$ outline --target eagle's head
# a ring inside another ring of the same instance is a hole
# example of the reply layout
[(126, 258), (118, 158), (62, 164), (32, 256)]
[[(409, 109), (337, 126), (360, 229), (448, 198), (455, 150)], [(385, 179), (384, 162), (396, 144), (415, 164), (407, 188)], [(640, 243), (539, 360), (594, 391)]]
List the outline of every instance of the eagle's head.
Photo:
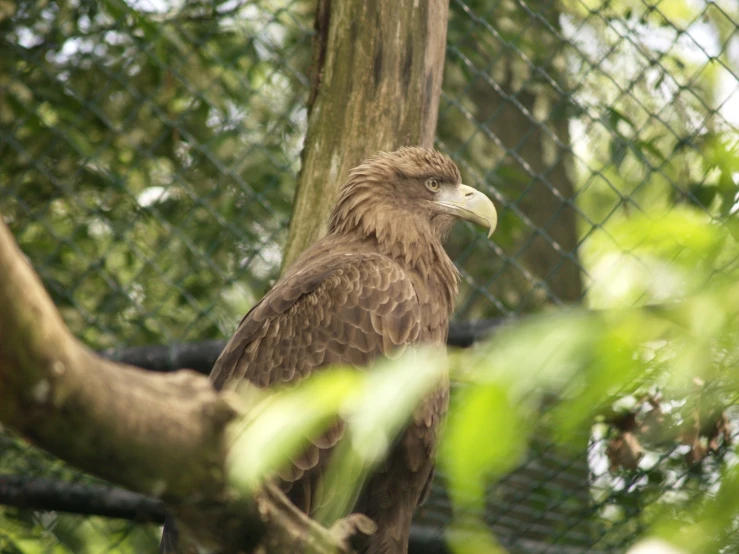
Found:
[(497, 213), (493, 204), (485, 195), (461, 182), (461, 175), (455, 163), (447, 156), (435, 150), (419, 147), (404, 147), (390, 153), (381, 153), (367, 160), (351, 171), (347, 180), (340, 190), (337, 202), (332, 212), (329, 227), (332, 232), (371, 235), (388, 248), (396, 249), (401, 245), (405, 255), (412, 245), (419, 245), (430, 239), (443, 241), (457, 219), (464, 219), (488, 227), (490, 236), (497, 225)]

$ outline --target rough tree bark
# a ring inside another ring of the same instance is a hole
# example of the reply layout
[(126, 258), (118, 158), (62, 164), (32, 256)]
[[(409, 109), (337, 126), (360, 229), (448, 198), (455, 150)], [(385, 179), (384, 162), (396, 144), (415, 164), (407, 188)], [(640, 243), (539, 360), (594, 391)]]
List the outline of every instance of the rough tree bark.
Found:
[(291, 224), (284, 254), (283, 271), (306, 248), (326, 232), (329, 211), (339, 186), (352, 167), (379, 151), (388, 151), (404, 145), (433, 146), (445, 55), (448, 0), (344, 0), (340, 1), (318, 0), (312, 89), (309, 101), (308, 130), (302, 156), (302, 169), (298, 180)]
[(230, 488), (227, 476), (229, 449), (246, 410), (235, 395), (216, 392), (205, 377), (189, 370), (159, 374), (111, 362), (92, 353), (72, 336), (38, 278), (15, 243), (0, 214), (0, 402), (0, 422), (46, 450), (85, 471), (144, 494), (164, 500), (185, 525), (189, 537), (212, 551), (236, 552), (247, 546), (265, 545), (267, 552), (349, 552), (348, 539), (357, 529), (368, 532), (372, 525), (363, 516), (347, 518), (330, 530), (324, 529), (296, 509), (279, 490), (267, 484), (242, 497)]

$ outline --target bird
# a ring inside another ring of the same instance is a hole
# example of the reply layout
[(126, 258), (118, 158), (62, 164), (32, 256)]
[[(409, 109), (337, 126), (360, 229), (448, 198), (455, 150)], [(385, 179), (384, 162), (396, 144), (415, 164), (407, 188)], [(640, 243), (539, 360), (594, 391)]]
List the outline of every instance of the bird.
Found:
[[(459, 273), (442, 245), (459, 218), (488, 228), (488, 238), (497, 226), (497, 212), (490, 198), (462, 182), (459, 168), (449, 157), (433, 149), (411, 146), (376, 154), (350, 171), (339, 191), (328, 221), (328, 233), (306, 250), (243, 319), (212, 368), (211, 381), (217, 390), (234, 389), (244, 380), (265, 389), (298, 383), (316, 371), (337, 364), (370, 370), (376, 360), (393, 356), (398, 351), (417, 344), (444, 347), (458, 289)], [(426, 397), (392, 447), (386, 459), (366, 481), (352, 511), (366, 514), (378, 528), (361, 546), (361, 554), (401, 554), (407, 552), (412, 514), (427, 494), (434, 471), (438, 433), (448, 405), (448, 385), (441, 385)], [(339, 421), (324, 434), (310, 443), (277, 477), (291, 502), (311, 516), (320, 502), (321, 477), (333, 449), (343, 436), (343, 422)]]

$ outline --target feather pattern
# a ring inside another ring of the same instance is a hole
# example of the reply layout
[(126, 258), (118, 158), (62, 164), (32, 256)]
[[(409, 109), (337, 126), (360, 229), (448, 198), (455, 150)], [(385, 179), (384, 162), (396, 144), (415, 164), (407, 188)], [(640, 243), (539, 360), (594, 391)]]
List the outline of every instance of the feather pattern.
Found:
[[(330, 219), (329, 234), (304, 253), (258, 304), (247, 314), (215, 364), (210, 378), (217, 389), (236, 387), (243, 378), (262, 388), (301, 381), (315, 371), (332, 364), (350, 364), (358, 368), (369, 368), (378, 357), (391, 357), (408, 345), (432, 344), (444, 347), (457, 289), (457, 271), (441, 245), (455, 219), (435, 212), (424, 184), (429, 176), (454, 186), (462, 182), (458, 170), (450, 159), (430, 149), (404, 148), (392, 153), (383, 153), (354, 169), (341, 190)], [(398, 554), (406, 552), (411, 515), (427, 490), (433, 471), (437, 432), (448, 402), (448, 386), (444, 383), (427, 398), (394, 446), (388, 459), (368, 481), (354, 509), (368, 514), (378, 525), (378, 532), (370, 538), (363, 551), (368, 553)], [(310, 515), (320, 503), (330, 501), (330, 486), (320, 479), (334, 446), (342, 437), (345, 423), (338, 421), (325, 434), (317, 438), (278, 475), (291, 500)]]

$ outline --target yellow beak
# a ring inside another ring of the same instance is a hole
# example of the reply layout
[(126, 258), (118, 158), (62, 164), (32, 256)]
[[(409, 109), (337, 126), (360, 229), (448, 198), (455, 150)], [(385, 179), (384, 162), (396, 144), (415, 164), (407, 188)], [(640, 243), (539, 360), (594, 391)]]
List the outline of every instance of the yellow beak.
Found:
[(462, 184), (452, 189), (442, 190), (438, 198), (435, 203), (443, 208), (449, 214), (472, 222), (489, 228), (488, 238), (492, 235), (497, 225), (497, 212), (491, 200), (485, 195), (473, 188)]

